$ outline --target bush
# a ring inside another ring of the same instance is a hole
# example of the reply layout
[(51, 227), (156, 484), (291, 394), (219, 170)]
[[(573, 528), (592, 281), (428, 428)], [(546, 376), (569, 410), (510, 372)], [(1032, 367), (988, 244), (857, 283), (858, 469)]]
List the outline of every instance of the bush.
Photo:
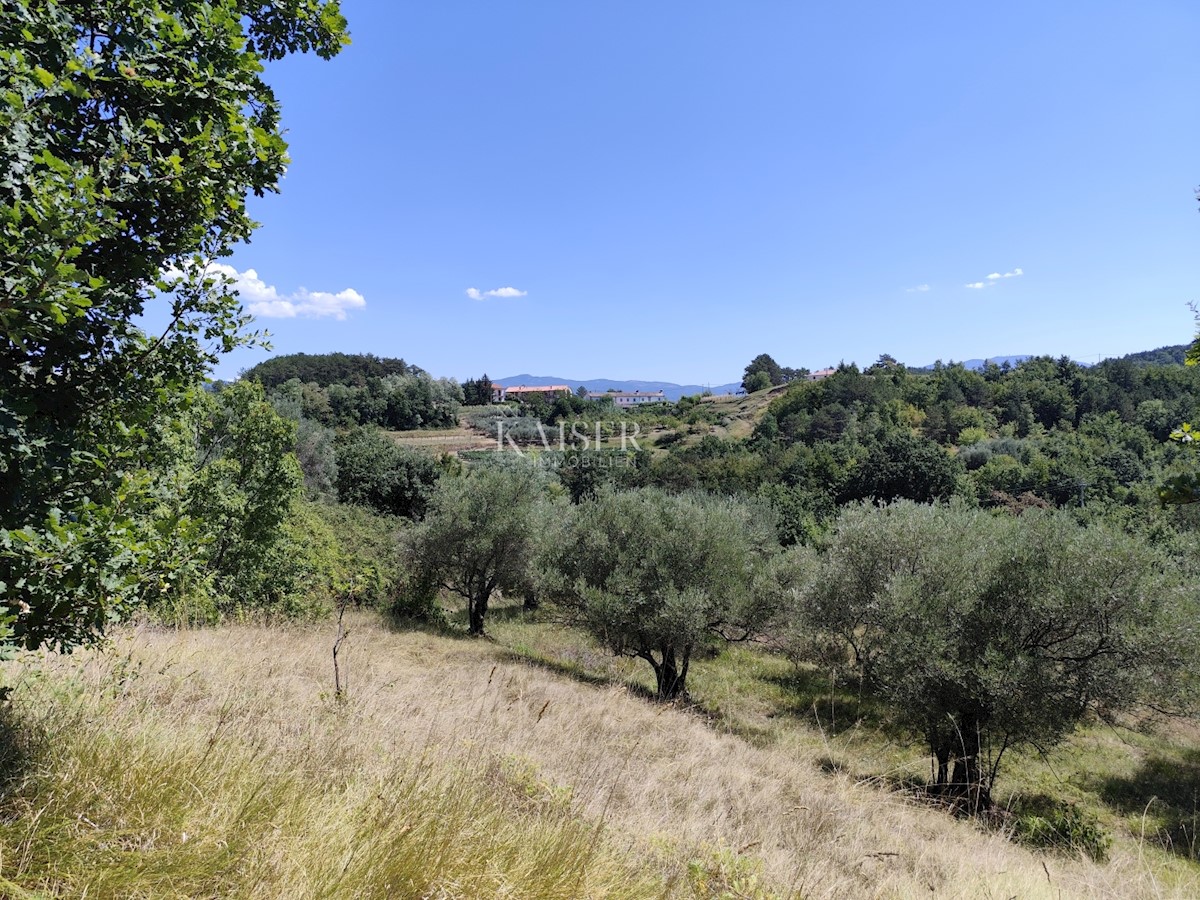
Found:
[(845, 490), (843, 500), (874, 499), (882, 501), (909, 499), (924, 503), (939, 499), (947, 499), (955, 493), (956, 480), (961, 468), (957, 460), (932, 441), (900, 431), (891, 431), (871, 448), (869, 455), (855, 470)]
[(415, 622), (442, 627), (447, 625), (446, 614), (438, 599), (440, 588), (438, 584), (414, 578), (405, 578), (397, 584), (387, 611), (396, 622)]
[(435, 460), (426, 454), (397, 444), (375, 428), (354, 429), (339, 439), (337, 446), (337, 487), (339, 500), (343, 503), (367, 506), (381, 513), (419, 519), (424, 513), (426, 504), (440, 474)]
[(1072, 803), (1040, 797), (1026, 802), (1017, 809), (1012, 834), (1014, 840), (1029, 847), (1082, 853), (1096, 861), (1104, 861), (1112, 838), (1102, 827), (1094, 814)]
[(376, 512), (364, 507), (307, 502), (298, 505), (291, 524), (297, 552), (307, 558), (307, 592), (310, 604), (319, 604), (326, 610), (341, 600), (349, 598), (355, 605), (383, 608), (390, 604), (401, 589), (403, 570), (396, 537), (408, 523), (404, 519)]
[(772, 381), (770, 375), (764, 371), (756, 371), (746, 377), (743, 383), (743, 388), (746, 393), (754, 393), (772, 387)]
[(288, 603), (295, 591), (295, 569), (284, 526), (300, 493), (302, 474), (292, 450), (295, 446), (295, 427), (277, 414), (256, 382), (238, 382), (215, 394), (204, 394), (194, 410), (195, 466), (187, 491), (184, 512), (198, 532), (199, 554), (221, 612), (252, 607), (279, 607)]

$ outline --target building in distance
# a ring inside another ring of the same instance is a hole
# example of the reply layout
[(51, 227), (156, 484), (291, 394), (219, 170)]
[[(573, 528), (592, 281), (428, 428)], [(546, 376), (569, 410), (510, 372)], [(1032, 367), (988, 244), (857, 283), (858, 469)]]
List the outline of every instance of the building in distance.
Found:
[(668, 402), (663, 390), (653, 391), (619, 391), (611, 389), (604, 393), (588, 395), (592, 399), (599, 399), (610, 398), (616, 407), (624, 408), (641, 406), (645, 404)]

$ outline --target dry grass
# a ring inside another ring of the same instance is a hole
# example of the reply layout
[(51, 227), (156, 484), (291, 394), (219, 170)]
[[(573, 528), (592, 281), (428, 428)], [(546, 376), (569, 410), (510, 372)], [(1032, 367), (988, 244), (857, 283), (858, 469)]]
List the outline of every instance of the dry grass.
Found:
[(710, 726), (692, 713), (646, 702), (623, 686), (586, 684), (522, 662), (495, 644), (420, 633), (396, 633), (364, 615), (354, 622), (349, 647), (351, 681), (348, 701), (331, 699), (330, 628), (236, 627), (194, 632), (141, 631), (121, 636), (107, 653), (8, 666), (19, 708), (43, 720), (55, 740), (24, 784), (12, 789), (0, 831), (0, 892), (21, 897), (18, 888), (74, 896), (250, 896), (271, 897), (416, 896), (665, 896), (939, 897), (1200, 896), (1200, 879), (1166, 885), (1137, 854), (1118, 853), (1108, 865), (1033, 854), (978, 829), (841, 774), (824, 774), (820, 736), (758, 745)]
[(461, 424), (457, 427), (445, 429), (423, 429), (403, 431), (389, 431), (385, 433), (396, 443), (435, 454), (446, 453), (456, 454), (460, 452), (472, 450), (496, 450), (496, 441), (494, 437), (488, 437)]
[[(705, 426), (684, 426), (678, 430), (682, 437), (671, 445), (676, 448), (695, 445), (706, 436), (711, 435), (727, 440), (743, 440), (750, 437), (772, 401), (788, 390), (789, 385), (780, 385), (767, 390), (741, 395), (726, 395), (702, 397), (700, 401), (704, 408), (716, 417), (716, 423)], [(651, 433), (656, 437), (664, 433), (662, 429), (656, 429)]]

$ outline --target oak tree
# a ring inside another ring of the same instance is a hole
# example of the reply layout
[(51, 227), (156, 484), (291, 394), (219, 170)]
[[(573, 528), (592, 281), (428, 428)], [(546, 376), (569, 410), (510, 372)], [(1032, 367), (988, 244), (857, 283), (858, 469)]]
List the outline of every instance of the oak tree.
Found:
[[(153, 432), (187, 405), (188, 389), (205, 376), (216, 355), (248, 340), (247, 320), (231, 287), (208, 268), (256, 227), (246, 211), (246, 195), (275, 191), (288, 160), (276, 98), (263, 76), (263, 63), (306, 50), (331, 58), (349, 39), (336, 0), (10, 0), (0, 13), (0, 596), (0, 646), (72, 645), (92, 638), (140, 597), (139, 564), (156, 542), (153, 464), (163, 445)], [(151, 302), (165, 308), (163, 329), (148, 335), (139, 325)]]

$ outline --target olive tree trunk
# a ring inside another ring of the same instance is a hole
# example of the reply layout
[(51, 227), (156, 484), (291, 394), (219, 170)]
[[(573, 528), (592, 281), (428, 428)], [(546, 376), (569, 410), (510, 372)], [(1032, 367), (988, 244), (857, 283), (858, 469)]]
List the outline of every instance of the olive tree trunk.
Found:
[(686, 680), (690, 661), (691, 645), (686, 646), (678, 654), (674, 646), (668, 645), (659, 649), (660, 659), (655, 659), (653, 652), (639, 654), (650, 663), (655, 673), (658, 699), (673, 700), (686, 695)]
[[(951, 732), (930, 737), (930, 747), (938, 766), (932, 792), (957, 802), (963, 802), (969, 812), (975, 813), (989, 809), (992, 804), (987, 770), (983, 767), (981, 757), (981, 730), (977, 715), (968, 712), (956, 718), (956, 728)], [(953, 768), (949, 765), (953, 759)]]
[(469, 630), (470, 635), (484, 635), (484, 622), (490, 597), (490, 592), (485, 594), (481, 592), (469, 599), (468, 606)]

